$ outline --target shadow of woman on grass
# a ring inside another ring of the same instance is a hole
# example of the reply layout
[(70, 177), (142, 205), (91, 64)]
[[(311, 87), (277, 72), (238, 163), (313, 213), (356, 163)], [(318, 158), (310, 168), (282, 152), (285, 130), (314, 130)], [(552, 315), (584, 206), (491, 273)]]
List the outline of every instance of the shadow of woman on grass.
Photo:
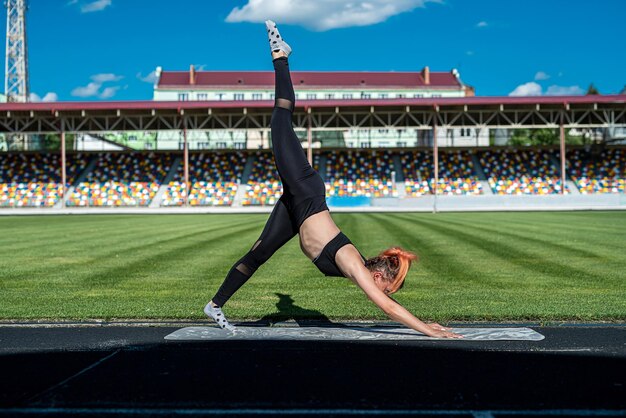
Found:
[(292, 320), (296, 322), (301, 327), (345, 327), (345, 325), (338, 323), (334, 323), (326, 316), (317, 310), (308, 309), (295, 305), (291, 296), (287, 294), (275, 293), (279, 299), (276, 305), (278, 312), (267, 315), (256, 321), (249, 323), (250, 325), (265, 326), (272, 326), (278, 322), (282, 322)]

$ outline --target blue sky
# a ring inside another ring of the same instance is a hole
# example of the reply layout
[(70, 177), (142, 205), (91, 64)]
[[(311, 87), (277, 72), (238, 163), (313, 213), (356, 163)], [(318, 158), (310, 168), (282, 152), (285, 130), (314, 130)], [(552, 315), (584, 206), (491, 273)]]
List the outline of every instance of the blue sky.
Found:
[[(151, 74), (158, 65), (167, 70), (188, 70), (190, 63), (208, 70), (272, 70), (263, 19), (273, 18), (287, 41), (294, 49), (290, 67), (297, 70), (420, 71), (427, 64), (433, 72), (459, 69), (463, 81), (474, 86), (478, 95), (541, 94), (581, 93), (592, 81), (602, 93), (618, 93), (626, 84), (626, 1), (622, 0), (402, 0), (222, 0), (29, 0), (27, 23), (31, 92), (36, 93), (34, 100), (148, 100), (152, 98)], [(2, 18), (3, 33), (7, 18)]]

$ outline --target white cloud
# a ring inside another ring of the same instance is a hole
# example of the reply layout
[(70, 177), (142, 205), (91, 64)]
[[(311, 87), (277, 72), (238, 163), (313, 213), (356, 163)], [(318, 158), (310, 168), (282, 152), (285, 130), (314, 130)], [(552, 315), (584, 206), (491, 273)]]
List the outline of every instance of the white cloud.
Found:
[(120, 88), (119, 86), (108, 86), (101, 90), (103, 84), (121, 80), (123, 76), (112, 74), (114, 73), (101, 73), (90, 76), (91, 81), (85, 86), (80, 86), (75, 88), (71, 91), (71, 95), (77, 97), (97, 97), (105, 99), (113, 97)]
[(144, 77), (141, 73), (137, 73), (137, 78), (142, 81), (147, 83), (154, 84), (158, 81), (158, 78), (156, 74), (156, 70), (154, 70)]
[(485, 21), (481, 21), (476, 24), (477, 29), (478, 28), (483, 28), (488, 26), (488, 23)]
[(100, 86), (101, 88), (101, 83), (94, 82), (90, 82), (87, 86), (74, 88), (71, 93), (72, 96), (81, 97), (86, 97), (97, 96), (99, 92)]
[(114, 86), (112, 87), (108, 87), (104, 88), (102, 92), (100, 93), (98, 97), (102, 99), (107, 99), (113, 97), (120, 88), (119, 86)]
[(581, 87), (577, 85), (569, 86), (563, 86), (553, 85), (548, 87), (545, 94), (551, 96), (562, 96), (581, 95), (586, 92)]
[(543, 95), (550, 96), (560, 96), (581, 95), (586, 92), (578, 85), (570, 86), (565, 86), (553, 85), (548, 87), (544, 94), (542, 87), (537, 83), (532, 81), (518, 86), (508, 95), (510, 96), (539, 96)]
[(58, 101), (58, 95), (54, 92), (48, 92), (42, 99), (43, 102), (54, 102)]
[(442, 3), (442, 0), (356, 0), (352, 1), (336, 0), (248, 0), (248, 3), (240, 7), (233, 8), (227, 17), (225, 22), (250, 22), (261, 23), (270, 18), (279, 24), (295, 24), (320, 31), (353, 26), (366, 26), (382, 22), (392, 16), (411, 11), (417, 8), (424, 7), (427, 2)]
[(38, 95), (35, 93), (30, 93), (29, 98), (30, 102), (54, 102), (58, 101), (58, 95), (54, 92), (49, 92), (45, 94), (43, 98)]
[(546, 80), (550, 78), (550, 75), (542, 71), (538, 71), (535, 75), (534, 80), (539, 81)]
[(110, 73), (101, 73), (100, 74), (96, 74), (89, 77), (95, 82), (101, 84), (105, 82), (118, 81), (120, 80), (124, 77)]
[(509, 93), (509, 96), (538, 96), (542, 95), (542, 87), (538, 83), (534, 82), (530, 82), (517, 86), (513, 91)]
[(81, 5), (81, 12), (84, 13), (94, 12), (101, 11), (108, 7), (112, 5), (112, 0), (97, 0), (90, 3), (85, 4)]

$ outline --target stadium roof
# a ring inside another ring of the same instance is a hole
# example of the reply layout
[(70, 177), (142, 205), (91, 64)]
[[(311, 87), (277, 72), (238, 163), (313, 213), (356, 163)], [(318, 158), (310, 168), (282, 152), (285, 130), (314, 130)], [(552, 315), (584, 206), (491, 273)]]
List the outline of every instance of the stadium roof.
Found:
[[(594, 127), (626, 125), (626, 95), (590, 95), (584, 96), (499, 97), (428, 98), (332, 100), (298, 100), (294, 114), (294, 125), (299, 128), (336, 129), (378, 127), (385, 128), (412, 128), (426, 129), (435, 124), (442, 127), (467, 126), (512, 128), (558, 126), (561, 122), (570, 127)], [(190, 129), (264, 129), (268, 127), (273, 105), (273, 101), (148, 101), (0, 103), (0, 132), (57, 132), (62, 130), (79, 132), (156, 130), (163, 129), (182, 129), (183, 125)]]
[[(361, 107), (368, 108), (372, 106), (379, 107), (408, 106), (419, 108), (470, 106), (517, 106), (554, 105), (561, 106), (569, 104), (575, 105), (596, 104), (626, 104), (626, 94), (621, 95), (547, 96), (525, 96), (521, 97), (503, 96), (484, 96), (444, 98), (358, 99), (316, 100), (298, 100), (295, 108), (354, 107)], [(16, 102), (0, 103), (0, 112), (13, 111), (66, 111), (89, 110), (95, 111), (118, 110), (137, 110), (170, 109), (168, 110), (219, 108), (263, 108), (272, 107), (274, 102), (267, 100), (227, 101), (151, 101), (100, 101), (78, 102), (34, 102), (24, 103)]]
[[(394, 88), (461, 88), (462, 84), (456, 75), (454, 70), (449, 72), (431, 72), (426, 68), (420, 72), (359, 72), (337, 71), (330, 72), (292, 71), (291, 76), (294, 85), (320, 88), (324, 87), (345, 88)], [(157, 89), (180, 89), (225, 88), (274, 88), (275, 76), (274, 71), (162, 71), (157, 84)]]

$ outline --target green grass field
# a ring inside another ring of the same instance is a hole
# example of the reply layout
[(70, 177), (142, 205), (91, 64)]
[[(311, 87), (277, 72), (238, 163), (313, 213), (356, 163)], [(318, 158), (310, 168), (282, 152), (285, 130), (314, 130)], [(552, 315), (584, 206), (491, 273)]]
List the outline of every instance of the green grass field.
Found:
[[(438, 321), (521, 320), (626, 320), (626, 212), (552, 212), (548, 213), (333, 214), (334, 220), (365, 256), (372, 256), (389, 246), (398, 245), (417, 252), (422, 260), (410, 270), (404, 287), (395, 298), (421, 319)], [(253, 245), (269, 215), (104, 215), (0, 217), (0, 320), (50, 319), (203, 319), (202, 307), (214, 293), (232, 264)], [(279, 313), (282, 318), (383, 319), (387, 318), (348, 279), (324, 277), (302, 253), (295, 238), (275, 254), (227, 304), (224, 311), (235, 319), (251, 319)]]

